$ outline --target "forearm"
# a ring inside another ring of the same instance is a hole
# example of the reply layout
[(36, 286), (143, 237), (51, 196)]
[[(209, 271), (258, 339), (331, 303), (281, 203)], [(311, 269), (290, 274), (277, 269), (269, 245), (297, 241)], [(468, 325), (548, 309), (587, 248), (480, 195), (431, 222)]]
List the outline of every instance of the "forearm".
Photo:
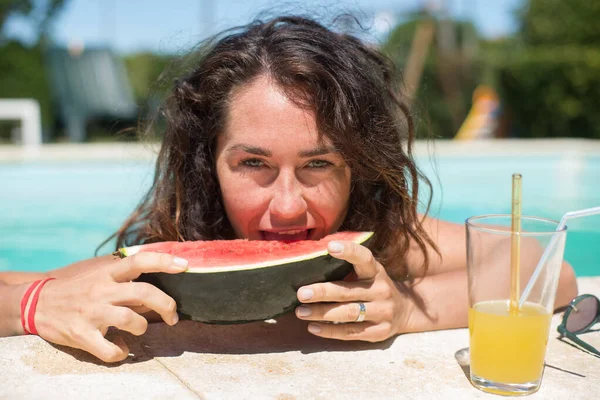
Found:
[(576, 276), (573, 269), (569, 263), (563, 262), (560, 274), (556, 297), (555, 300), (555, 309), (558, 309), (568, 305), (569, 302), (578, 295), (578, 289), (577, 285)]
[(48, 277), (50, 276), (46, 273), (32, 272), (17, 272), (10, 271), (6, 272), (0, 272), (0, 287), (3, 287), (2, 284), (9, 285), (17, 285), (25, 283), (31, 282)]
[(23, 333), (20, 320), (20, 302), (29, 284), (10, 284), (0, 283), (0, 337), (17, 335)]
[(98, 266), (103, 265), (114, 258), (112, 255), (107, 255), (73, 263), (67, 266), (52, 270), (44, 273), (38, 272), (15, 272), (17, 271), (0, 272), (0, 285), (3, 283), (7, 285), (16, 285), (31, 282), (49, 277), (60, 278), (72, 277), (78, 275), (84, 274), (97, 268)]
[(407, 326), (403, 332), (407, 333), (466, 327), (468, 320), (468, 295), (466, 270), (458, 270), (441, 274), (426, 276), (413, 286), (413, 294), (406, 294), (412, 304)]
[(77, 262), (48, 272), (48, 275), (57, 278), (67, 278), (76, 276), (88, 273), (106, 265), (109, 262), (115, 260), (115, 257), (111, 255), (105, 255)]
[[(417, 283), (413, 288), (414, 293), (411, 297), (412, 307), (408, 325), (404, 332), (417, 332), (466, 327), (468, 323), (468, 286), (467, 271), (464, 269), (436, 275), (427, 276)], [(562, 266), (554, 306), (555, 310), (565, 306), (577, 295), (577, 287), (576, 278), (572, 268), (568, 263), (564, 262)]]

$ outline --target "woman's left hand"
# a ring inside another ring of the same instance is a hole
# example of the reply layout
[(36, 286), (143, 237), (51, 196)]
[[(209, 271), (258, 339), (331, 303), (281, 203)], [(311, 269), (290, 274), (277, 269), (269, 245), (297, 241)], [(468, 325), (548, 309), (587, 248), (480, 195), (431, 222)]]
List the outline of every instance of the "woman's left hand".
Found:
[[(303, 320), (316, 321), (309, 324), (308, 330), (317, 336), (342, 340), (361, 340), (373, 342), (382, 341), (401, 332), (408, 322), (413, 304), (400, 289), (400, 284), (392, 279), (381, 264), (375, 259), (369, 249), (353, 242), (343, 241), (329, 242), (328, 249), (332, 256), (345, 260), (354, 265), (357, 280), (319, 283), (301, 287), (297, 293), (298, 298), (303, 304), (297, 307), (295, 311), (297, 317)], [(364, 304), (363, 319), (360, 323), (361, 303)]]

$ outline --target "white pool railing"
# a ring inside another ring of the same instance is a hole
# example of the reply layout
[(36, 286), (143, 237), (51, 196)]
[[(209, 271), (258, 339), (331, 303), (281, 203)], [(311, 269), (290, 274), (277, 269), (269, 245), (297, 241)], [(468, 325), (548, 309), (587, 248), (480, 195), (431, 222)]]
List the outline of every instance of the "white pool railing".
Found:
[(0, 120), (21, 120), (21, 126), (20, 130), (21, 134), (20, 142), (24, 146), (25, 150), (38, 150), (42, 143), (41, 115), (40, 108), (38, 101), (34, 99), (24, 99), (0, 99)]

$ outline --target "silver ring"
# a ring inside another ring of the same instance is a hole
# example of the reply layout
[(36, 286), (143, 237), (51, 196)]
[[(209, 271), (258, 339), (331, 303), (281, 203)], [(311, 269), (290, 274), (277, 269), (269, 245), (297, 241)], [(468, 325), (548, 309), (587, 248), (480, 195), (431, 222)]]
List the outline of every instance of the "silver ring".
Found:
[(366, 307), (364, 303), (360, 302), (358, 302), (359, 309), (359, 313), (357, 319), (353, 322), (361, 322), (365, 320), (366, 314)]

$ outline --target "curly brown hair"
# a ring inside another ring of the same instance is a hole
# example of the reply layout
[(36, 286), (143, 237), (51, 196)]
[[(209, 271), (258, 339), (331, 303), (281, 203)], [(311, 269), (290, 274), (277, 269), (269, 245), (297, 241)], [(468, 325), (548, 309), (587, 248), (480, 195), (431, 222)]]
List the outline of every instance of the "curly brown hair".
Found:
[(223, 131), (231, 94), (236, 89), (262, 75), (267, 75), (297, 104), (314, 112), (319, 133), (339, 150), (352, 170), (349, 210), (340, 230), (373, 231), (375, 235), (370, 247), (375, 255), (396, 276), (406, 278), (405, 257), (412, 239), (424, 254), (424, 275), (429, 261), (426, 245), (437, 248), (424, 229), (417, 213), (420, 181), (432, 188), (428, 179), (419, 172), (412, 154), (415, 129), (410, 109), (399, 92), (399, 74), (384, 55), (352, 35), (336, 32), (308, 18), (285, 15), (265, 22), (258, 21), (231, 31), (199, 52), (192, 69), (176, 80), (161, 110), (166, 124), (162, 145), (157, 159), (153, 185), (140, 204), (116, 233), (117, 247), (159, 241), (234, 239), (235, 235), (225, 212), (215, 169), (215, 148), (218, 136)]

